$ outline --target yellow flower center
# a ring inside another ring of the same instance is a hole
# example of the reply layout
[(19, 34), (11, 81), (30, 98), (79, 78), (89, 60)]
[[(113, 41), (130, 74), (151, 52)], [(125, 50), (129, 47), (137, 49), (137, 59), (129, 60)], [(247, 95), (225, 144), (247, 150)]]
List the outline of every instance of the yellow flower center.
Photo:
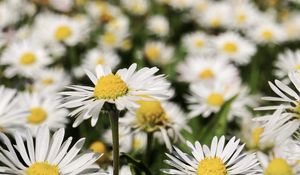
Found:
[(27, 121), (32, 124), (36, 124), (36, 125), (41, 123), (45, 121), (47, 117), (47, 113), (43, 108), (39, 107), (34, 107), (36, 108), (32, 108), (30, 111), (30, 115), (27, 117)]
[(39, 162), (32, 164), (26, 171), (27, 175), (59, 175), (59, 171), (58, 166), (54, 165), (51, 165), (47, 162)]
[(105, 64), (105, 59), (103, 57), (99, 57), (96, 62), (97, 65), (101, 65)]
[(281, 158), (275, 158), (273, 159), (272, 159), (267, 167), (264, 172), (264, 175), (294, 175), (292, 167), (286, 162), (287, 161)]
[(97, 142), (93, 142), (90, 147), (91, 150), (96, 153), (106, 153), (107, 151), (106, 145), (102, 142), (100, 141), (95, 141)]
[(207, 103), (212, 106), (222, 106), (224, 103), (225, 102), (224, 97), (222, 94), (218, 93), (212, 93), (208, 96), (207, 101)]
[(246, 21), (247, 17), (245, 14), (241, 13), (242, 14), (238, 14), (236, 17), (237, 22), (240, 23), (244, 23)]
[(253, 143), (254, 148), (255, 147), (259, 147), (260, 141), (260, 137), (263, 132), (264, 132), (264, 128), (260, 127), (255, 128), (252, 132), (252, 135), (251, 135)]
[(140, 106), (137, 110), (136, 112), (137, 122), (144, 130), (148, 132), (152, 132), (158, 129), (158, 127), (164, 124), (164, 123), (168, 122), (168, 119), (167, 115), (164, 110), (159, 101), (154, 100), (152, 101), (138, 101), (138, 103)]
[(151, 60), (155, 60), (159, 58), (160, 54), (160, 49), (158, 47), (154, 46), (151, 46), (147, 47), (145, 51), (146, 57), (150, 59)]
[(227, 175), (227, 171), (226, 167), (223, 162), (222, 162), (220, 158), (206, 158), (202, 160), (199, 163), (197, 171), (197, 175)]
[(119, 75), (109, 74), (110, 75), (103, 76), (98, 79), (97, 83), (94, 90), (94, 96), (98, 99), (110, 99), (114, 100), (121, 96), (125, 95), (128, 91), (128, 87), (126, 83), (123, 81)]
[(106, 32), (103, 36), (103, 39), (104, 43), (105, 43), (111, 46), (115, 45), (117, 41), (117, 39), (116, 35), (110, 32)]
[(200, 39), (196, 39), (198, 40), (195, 40), (195, 46), (198, 48), (202, 48), (204, 45), (204, 41)]
[(218, 18), (216, 18), (211, 21), (211, 26), (217, 28), (215, 27), (219, 27), (221, 24), (221, 20)]
[(229, 53), (231, 54), (236, 52), (238, 49), (238, 47), (236, 43), (232, 42), (228, 42), (224, 44), (223, 48), (224, 52)]
[(295, 66), (296, 71), (297, 70), (300, 70), (300, 64), (299, 64)]
[(30, 52), (25, 52), (27, 53), (23, 53), (20, 58), (20, 63), (23, 65), (31, 65), (35, 63), (37, 59), (36, 55), (34, 53)]
[(126, 51), (132, 48), (132, 43), (130, 39), (126, 39), (122, 41), (121, 48), (122, 50)]
[(141, 140), (136, 138), (132, 140), (134, 141), (133, 142), (132, 145), (134, 149), (138, 149), (141, 148), (142, 144)]
[(52, 85), (54, 82), (55, 81), (51, 78), (46, 78), (42, 80), (42, 83), (47, 86), (48, 85)]
[(199, 74), (200, 79), (204, 80), (205, 79), (210, 79), (214, 77), (214, 72), (209, 68), (202, 70)]
[(262, 35), (263, 39), (267, 40), (268, 41), (272, 40), (273, 39), (273, 35), (274, 35), (272, 31), (270, 30), (266, 30), (262, 32)]
[(68, 38), (72, 35), (72, 31), (71, 28), (65, 25), (61, 25), (63, 26), (59, 26), (56, 30), (55, 33), (55, 37), (58, 41), (62, 41), (67, 39)]

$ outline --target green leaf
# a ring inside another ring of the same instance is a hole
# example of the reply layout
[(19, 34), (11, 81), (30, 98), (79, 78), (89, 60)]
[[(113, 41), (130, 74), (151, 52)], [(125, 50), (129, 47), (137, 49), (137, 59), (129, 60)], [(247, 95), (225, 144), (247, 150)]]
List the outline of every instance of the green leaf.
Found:
[(129, 155), (125, 153), (121, 153), (121, 154), (120, 158), (123, 159), (124, 159), (130, 164), (134, 165), (137, 168), (135, 169), (139, 171), (137, 172), (144, 172), (145, 174), (146, 175), (152, 175), (151, 171), (149, 169), (141, 160), (137, 160), (132, 157)]

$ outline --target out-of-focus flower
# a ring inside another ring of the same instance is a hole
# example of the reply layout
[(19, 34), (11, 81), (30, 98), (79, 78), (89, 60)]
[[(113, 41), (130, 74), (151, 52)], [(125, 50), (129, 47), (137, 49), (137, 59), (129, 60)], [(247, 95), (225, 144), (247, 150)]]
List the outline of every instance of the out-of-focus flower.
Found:
[(195, 32), (184, 35), (182, 40), (183, 44), (183, 45), (187, 50), (188, 54), (193, 55), (205, 55), (210, 53), (213, 52), (213, 44), (211, 41), (211, 37), (205, 34), (204, 32), (197, 31)]
[(300, 70), (300, 50), (293, 51), (291, 50), (287, 50), (278, 55), (278, 59), (275, 63), (276, 69), (275, 73), (278, 78), (286, 80), (290, 80), (287, 78), (289, 73), (292, 72), (299, 70)]
[(174, 54), (174, 48), (171, 46), (169, 46), (164, 43), (160, 41), (149, 41), (151, 42), (146, 42), (146, 44), (144, 48), (144, 54), (147, 60), (153, 64), (160, 65), (162, 65), (167, 64), (171, 62)]
[(147, 22), (147, 29), (152, 33), (162, 37), (168, 35), (169, 33), (169, 23), (166, 17), (165, 17), (161, 15), (155, 15), (150, 17)]
[(121, 0), (121, 3), (124, 8), (130, 13), (134, 14), (135, 15), (145, 15), (143, 14), (147, 13), (149, 6), (149, 1), (147, 0)]

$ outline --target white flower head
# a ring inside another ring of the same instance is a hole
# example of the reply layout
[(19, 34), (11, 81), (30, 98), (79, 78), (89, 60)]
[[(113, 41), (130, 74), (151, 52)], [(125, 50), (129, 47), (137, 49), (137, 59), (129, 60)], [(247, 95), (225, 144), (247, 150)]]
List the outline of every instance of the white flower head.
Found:
[(165, 17), (161, 15), (154, 15), (149, 18), (147, 22), (147, 29), (152, 33), (162, 37), (168, 35), (169, 33), (169, 23), (166, 17)]
[(69, 115), (77, 118), (72, 126), (77, 127), (83, 120), (92, 118), (91, 122), (92, 126), (95, 126), (102, 108), (105, 103), (110, 103), (115, 105), (118, 110), (122, 110), (126, 109), (131, 110), (138, 107), (136, 101), (142, 99), (144, 95), (148, 95), (150, 97), (161, 99), (165, 99), (171, 96), (169, 88), (170, 88), (170, 83), (168, 83), (162, 75), (154, 75), (159, 69), (155, 67), (151, 68), (144, 67), (136, 72), (137, 64), (132, 64), (127, 70), (126, 68), (118, 70), (115, 74), (111, 72), (111, 67), (99, 65), (96, 68), (96, 75), (87, 70), (86, 73), (93, 83), (93, 87), (87, 86), (80, 86), (76, 85), (67, 87), (72, 91), (61, 92), (61, 94), (65, 96), (63, 100), (67, 101), (61, 106), (74, 109)]
[(146, 44), (144, 48), (144, 54), (147, 60), (152, 63), (155, 64), (159, 65), (163, 65), (167, 64), (171, 62), (174, 54), (174, 48), (171, 46), (165, 44), (164, 42), (160, 41), (148, 41), (150, 42), (146, 42)]

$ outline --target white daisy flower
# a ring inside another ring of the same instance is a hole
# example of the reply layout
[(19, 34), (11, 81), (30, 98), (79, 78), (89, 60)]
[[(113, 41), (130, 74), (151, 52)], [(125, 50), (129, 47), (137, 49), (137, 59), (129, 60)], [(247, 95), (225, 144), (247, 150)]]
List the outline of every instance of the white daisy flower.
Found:
[(104, 50), (100, 48), (94, 48), (87, 52), (87, 53), (83, 62), (82, 68), (83, 67), (86, 69), (91, 71), (95, 69), (97, 65), (107, 65), (113, 69), (117, 68), (116, 67), (120, 62), (120, 58), (117, 53), (116, 53), (112, 50)]
[[(148, 133), (155, 133), (158, 137), (163, 139), (168, 149), (172, 151), (171, 139), (175, 142), (178, 140), (182, 141), (184, 139), (180, 133), (180, 131), (183, 129), (189, 130), (186, 123), (187, 123), (185, 113), (175, 104), (170, 102), (154, 100), (142, 100), (137, 102), (140, 106), (136, 111), (132, 112), (128, 112), (125, 117), (120, 119), (120, 123), (125, 126), (133, 128), (136, 132), (140, 131)], [(159, 135), (156, 134), (159, 133)]]
[[(270, 110), (272, 111), (281, 108), (285, 111), (283, 112), (284, 116), (284, 119), (291, 120), (291, 122), (296, 123), (299, 127), (300, 123), (300, 98), (298, 94), (299, 94), (300, 90), (300, 72), (296, 71), (297, 72), (293, 72), (289, 73), (289, 78), (292, 83), (296, 89), (296, 91), (291, 88), (280, 81), (279, 80), (275, 80), (275, 84), (269, 82), (269, 84), (271, 88), (278, 96), (279, 97), (273, 97), (269, 96), (261, 98), (264, 100), (269, 101), (279, 102), (281, 104), (275, 105), (265, 106), (256, 108), (256, 110)], [(264, 117), (259, 120), (267, 121), (271, 117)]]
[(33, 89), (35, 92), (46, 93), (54, 93), (64, 89), (64, 87), (70, 84), (70, 78), (62, 68), (52, 68), (48, 69), (45, 69), (38, 72), (38, 74), (33, 77), (34, 82), (33, 85)]
[(152, 63), (154, 64), (161, 65), (167, 64), (171, 62), (174, 54), (174, 48), (171, 46), (166, 45), (166, 44), (161, 41), (148, 41), (150, 42), (146, 42), (144, 49), (144, 54), (147, 60)]
[(210, 83), (216, 81), (220, 81), (228, 83), (234, 82), (239, 75), (239, 74), (238, 70), (231, 64), (222, 57), (189, 57), (183, 62), (178, 64), (177, 71), (179, 74), (179, 79), (186, 82), (193, 83), (199, 82), (206, 83)]
[(121, 9), (105, 1), (87, 1), (86, 10), (86, 11), (90, 17), (91, 16), (94, 20), (94, 22), (107, 22), (111, 20), (120, 15), (121, 15)]
[(275, 63), (276, 70), (275, 73), (278, 78), (286, 80), (289, 73), (298, 70), (300, 70), (300, 50), (293, 51), (291, 50), (285, 50), (284, 52), (279, 54), (278, 59)]
[[(286, 38), (286, 34), (281, 25), (274, 22), (268, 22), (264, 20), (263, 20), (253, 28), (249, 29), (248, 31), (248, 35), (249, 35), (251, 39), (260, 44), (264, 44), (273, 43), (283, 42)], [(264, 16), (260, 17), (263, 18), (263, 17)]]
[(212, 113), (216, 113), (220, 110), (224, 103), (233, 97), (238, 93), (239, 89), (239, 85), (237, 82), (229, 84), (226, 84), (219, 81), (217, 81), (212, 83), (212, 84), (208, 86), (201, 83), (197, 83), (190, 85), (190, 89), (191, 95), (187, 96), (186, 99), (188, 102), (188, 108), (190, 111), (189, 116), (191, 117), (195, 117), (201, 114), (204, 118), (209, 117)]
[(214, 39), (214, 42), (216, 46), (218, 54), (219, 54), (227, 58), (240, 65), (243, 65), (249, 63), (252, 56), (256, 53), (256, 49), (255, 45), (246, 39), (240, 36), (239, 34), (231, 32), (221, 34)]
[(206, 11), (204, 11), (200, 18), (196, 19), (198, 24), (201, 26), (204, 25), (205, 27), (216, 28), (223, 27), (227, 25), (230, 21), (231, 20), (230, 16), (231, 8), (229, 3), (227, 2), (214, 2), (216, 3), (211, 3), (208, 7)]
[(285, 32), (289, 41), (293, 41), (298, 40), (300, 39), (300, 33), (299, 35), (300, 27), (300, 17), (299, 13), (294, 13), (296, 14), (292, 14), (287, 18), (289, 19), (284, 20), (283, 24), (282, 24), (283, 29)]
[(159, 15), (153, 15), (155, 16), (151, 16), (147, 21), (147, 29), (152, 33), (159, 36), (163, 37), (169, 34), (169, 22), (165, 16)]
[(128, 32), (120, 32), (116, 31), (112, 32), (110, 31), (106, 31), (100, 36), (99, 41), (99, 45), (103, 48), (107, 50), (112, 49), (120, 48), (122, 47), (122, 43), (126, 40), (128, 36)]
[(49, 0), (49, 5), (55, 9), (62, 12), (69, 12), (72, 8), (74, 4), (74, 0), (66, 0), (62, 1), (58, 0)]
[(13, 24), (17, 22), (20, 18), (20, 11), (15, 7), (10, 4), (10, 1), (1, 1), (0, 6), (0, 14), (1, 18), (0, 25), (1, 30), (8, 26)]
[(121, 0), (121, 4), (128, 12), (133, 14), (136, 15), (145, 15), (143, 14), (147, 13), (149, 6), (149, 1), (147, 0)]
[(26, 92), (19, 94), (19, 108), (25, 110), (29, 111), (29, 113), (26, 117), (26, 124), (25, 124), (27, 128), (31, 129), (32, 134), (35, 135), (37, 134), (37, 131), (40, 126), (45, 125), (51, 130), (54, 131), (60, 128), (65, 128), (65, 126), (68, 121), (67, 116), (68, 112), (66, 109), (60, 108), (59, 107), (61, 104), (59, 100), (57, 100), (58, 96), (53, 96), (53, 94), (49, 94), (29, 93)]
[(111, 20), (107, 23), (106, 24), (104, 27), (106, 32), (118, 33), (122, 33), (126, 35), (129, 33), (130, 21), (128, 17), (124, 15), (120, 15), (116, 17)]
[(16, 97), (17, 91), (13, 89), (9, 89), (4, 87), (5, 86), (0, 86), (0, 97), (1, 95), (0, 104), (0, 132), (11, 133), (15, 131), (17, 129), (23, 128), (26, 121), (25, 118), (26, 114), (27, 116), (27, 111), (21, 109), (16, 106), (19, 101), (20, 100)]
[(168, 0), (168, 4), (175, 9), (182, 10), (187, 9), (192, 7), (194, 0)]
[(141, 97), (146, 94), (152, 97), (162, 99), (168, 98), (171, 95), (169, 89), (170, 85), (162, 75), (155, 76), (154, 74), (159, 70), (156, 67), (150, 68), (145, 67), (140, 70), (136, 71), (137, 65), (133, 63), (128, 69), (124, 68), (119, 70), (114, 74), (109, 67), (98, 65), (96, 68), (96, 75), (87, 70), (86, 73), (93, 83), (94, 87), (76, 85), (68, 87), (71, 91), (62, 92), (61, 94), (65, 96), (64, 100), (67, 102), (62, 105), (68, 108), (77, 108), (69, 115), (77, 118), (73, 125), (75, 127), (79, 125), (83, 120), (92, 118), (91, 122), (92, 126), (95, 126), (104, 103), (108, 103), (115, 104), (118, 110), (128, 109), (131, 110), (138, 107), (136, 101), (145, 97)]
[[(72, 137), (70, 137), (63, 143), (63, 138), (65, 133), (64, 129), (61, 129), (54, 134), (51, 139), (49, 131), (47, 127), (40, 127), (38, 130), (37, 136), (34, 142), (30, 131), (26, 131), (26, 137), (25, 141), (22, 140), (21, 133), (17, 132), (13, 135), (17, 144), (13, 146), (8, 137), (1, 133), (0, 134), (1, 141), (6, 145), (1, 147), (0, 156), (0, 162), (4, 164), (0, 168), (0, 172), (12, 175), (70, 175), (74, 174), (89, 175), (101, 175), (99, 167), (93, 164), (100, 156), (100, 155), (93, 153), (84, 153), (78, 154), (83, 147), (85, 139), (81, 139), (75, 143), (71, 149), (70, 146), (72, 141)], [(24, 145), (26, 140), (26, 146)]]
[[(122, 166), (119, 171), (119, 174), (124, 175), (133, 175), (129, 166)], [(108, 170), (108, 175), (113, 175), (113, 167), (111, 166), (109, 166), (107, 172)]]
[(187, 50), (188, 54), (193, 55), (200, 55), (207, 54), (213, 51), (213, 44), (210, 37), (204, 33), (199, 31), (195, 31), (197, 32), (194, 32), (184, 35), (182, 40), (183, 44), (183, 45)]
[(296, 175), (300, 173), (299, 164), (298, 164), (294, 162), (288, 161), (287, 153), (280, 149), (276, 149), (274, 153), (269, 155), (270, 156), (263, 154), (265, 153), (258, 152), (257, 156), (261, 165), (263, 169), (263, 174), (266, 175)]
[(223, 136), (219, 139), (214, 137), (211, 144), (211, 149), (206, 145), (202, 145), (197, 141), (194, 146), (191, 142), (187, 141), (187, 145), (191, 150), (192, 156), (188, 154), (183, 152), (179, 148), (174, 147), (175, 151), (174, 151), (173, 155), (167, 154), (169, 160), (164, 161), (168, 164), (174, 168), (171, 169), (163, 169), (162, 171), (167, 174), (182, 175), (227, 175), (244, 174), (251, 175), (260, 174), (258, 167), (258, 161), (255, 154), (242, 153), (245, 144), (239, 146), (240, 140), (234, 137), (230, 139), (228, 143), (225, 143), (225, 137)]
[(26, 40), (24, 41), (23, 41), (11, 44), (4, 52), (2, 55), (0, 62), (1, 65), (8, 65), (8, 68), (5, 69), (5, 75), (9, 77), (12, 77), (18, 74), (19, 75), (27, 77), (33, 77), (40, 70), (44, 68), (52, 62), (50, 59), (46, 50), (38, 45), (35, 41), (30, 40)]
[(264, 150), (279, 146), (281, 145), (292, 136), (295, 131), (299, 128), (300, 124), (299, 122), (290, 121), (292, 117), (288, 114), (287, 113), (283, 113), (283, 111), (281, 107), (279, 107), (274, 113), (274, 114), (256, 118), (253, 120), (258, 121), (262, 121), (261, 127), (254, 133), (258, 137), (255, 137), (259, 139), (256, 146), (261, 149)]

